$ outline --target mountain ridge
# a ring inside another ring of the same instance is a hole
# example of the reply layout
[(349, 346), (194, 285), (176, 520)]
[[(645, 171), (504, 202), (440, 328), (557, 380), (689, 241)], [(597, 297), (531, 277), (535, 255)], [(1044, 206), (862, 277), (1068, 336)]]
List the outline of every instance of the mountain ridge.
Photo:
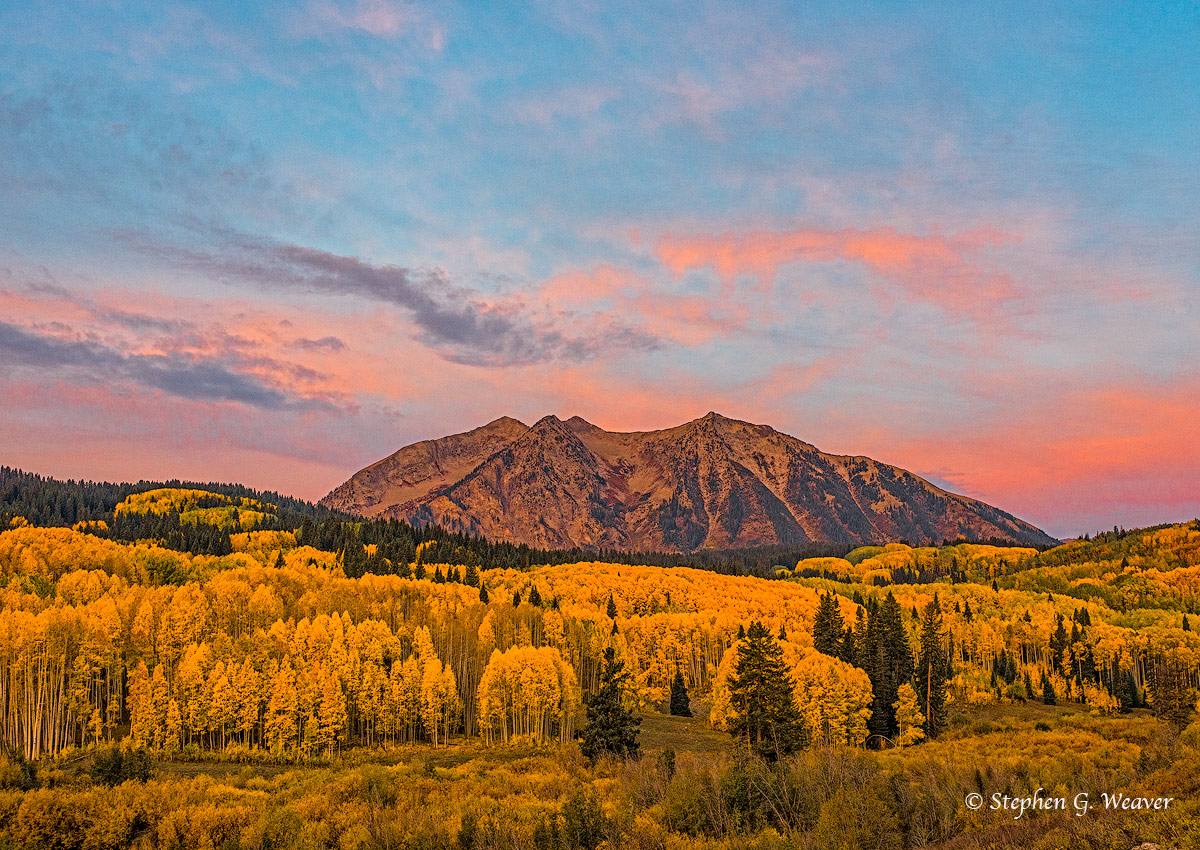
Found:
[(1058, 542), (1038, 528), (994, 506), (944, 490), (910, 472), (860, 455), (832, 455), (770, 426), (731, 419), (714, 412), (665, 430), (609, 432), (576, 415), (564, 420), (550, 413), (530, 426), (506, 416), (466, 432), (411, 444), (364, 468), (321, 500), (321, 505), (366, 517), (393, 517), (531, 546), (633, 549), (684, 552), (810, 542), (870, 543), (904, 539), (916, 545), (961, 538), (996, 538), (1027, 545), (1048, 545)]

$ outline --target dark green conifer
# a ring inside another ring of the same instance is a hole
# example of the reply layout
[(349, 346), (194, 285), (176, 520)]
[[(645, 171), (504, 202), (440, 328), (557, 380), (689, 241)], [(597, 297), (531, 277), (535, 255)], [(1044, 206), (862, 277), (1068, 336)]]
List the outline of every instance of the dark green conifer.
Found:
[(782, 650), (768, 629), (756, 621), (750, 627), (745, 638), (738, 644), (738, 657), (734, 676), (730, 684), (730, 702), (735, 714), (730, 726), (731, 734), (745, 743), (753, 751), (770, 761), (788, 755), (801, 745), (801, 725), (794, 698), (793, 682), (783, 661)]
[(1042, 680), (1043, 702), (1045, 705), (1052, 706), (1057, 705), (1057, 696), (1050, 679), (1048, 675), (1043, 672)]
[(622, 698), (630, 674), (624, 671), (624, 662), (616, 660), (614, 647), (606, 648), (597, 691), (586, 698), (587, 724), (581, 732), (581, 748), (585, 756), (593, 760), (606, 753), (622, 757), (637, 757), (639, 748), (638, 738), (641, 719), (622, 707)]
[(685, 679), (680, 669), (677, 667), (675, 675), (672, 681), (670, 693), (670, 714), (676, 716), (691, 717), (690, 699)]
[(845, 625), (837, 601), (832, 593), (825, 593), (820, 598), (818, 608), (814, 617), (812, 635), (815, 650), (834, 657), (841, 657)]
[(920, 651), (916, 664), (916, 693), (925, 717), (924, 727), (927, 737), (935, 739), (944, 727), (946, 720), (945, 701), (947, 660), (943, 642), (945, 636), (942, 630), (942, 616), (936, 592), (933, 599), (926, 605), (920, 626)]

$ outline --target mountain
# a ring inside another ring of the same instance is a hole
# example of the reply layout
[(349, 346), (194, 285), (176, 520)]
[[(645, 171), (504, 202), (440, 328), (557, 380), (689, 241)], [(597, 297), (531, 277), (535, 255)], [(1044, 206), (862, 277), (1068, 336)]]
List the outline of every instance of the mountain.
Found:
[(775, 429), (711, 414), (668, 430), (624, 433), (605, 431), (576, 416), (566, 421), (547, 415), (531, 427), (507, 417), (465, 433), (410, 445), (359, 472), (320, 501), (322, 506), (366, 517), (392, 517), (539, 547), (590, 547), (681, 552), (809, 542), (871, 543), (900, 540), (923, 545), (950, 539), (1000, 539), (1026, 545), (1050, 545), (1058, 542), (1032, 525), (990, 505), (940, 489), (910, 472), (863, 457), (830, 455)]

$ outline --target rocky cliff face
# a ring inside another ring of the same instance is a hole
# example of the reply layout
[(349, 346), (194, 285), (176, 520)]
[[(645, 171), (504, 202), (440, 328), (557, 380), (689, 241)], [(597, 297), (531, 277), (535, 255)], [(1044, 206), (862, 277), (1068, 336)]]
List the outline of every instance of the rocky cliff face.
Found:
[(940, 543), (944, 538), (1001, 538), (1028, 545), (1056, 542), (1039, 529), (990, 505), (945, 491), (904, 470), (863, 457), (835, 456), (770, 428), (712, 414), (661, 432), (609, 433), (577, 417), (564, 421), (549, 415), (530, 427), (507, 417), (466, 433), (411, 445), (361, 471), (322, 500), (322, 504), (364, 516), (397, 517), (538, 547), (591, 547), (679, 551), (815, 541)]

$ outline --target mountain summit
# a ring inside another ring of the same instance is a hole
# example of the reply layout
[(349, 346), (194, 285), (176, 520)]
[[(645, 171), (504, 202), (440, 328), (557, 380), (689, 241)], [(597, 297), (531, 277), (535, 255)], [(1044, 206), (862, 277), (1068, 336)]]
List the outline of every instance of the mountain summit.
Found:
[(770, 427), (710, 414), (665, 431), (608, 432), (576, 416), (564, 421), (550, 414), (531, 426), (506, 417), (465, 433), (413, 444), (360, 471), (320, 501), (324, 506), (367, 517), (392, 517), (539, 547), (599, 547), (630, 550), (688, 551), (816, 541), (867, 543), (902, 540), (918, 545), (960, 538), (1001, 538), (1015, 543), (1041, 545), (1057, 542), (1040, 529), (990, 505), (940, 489), (910, 472), (863, 457), (830, 455)]

